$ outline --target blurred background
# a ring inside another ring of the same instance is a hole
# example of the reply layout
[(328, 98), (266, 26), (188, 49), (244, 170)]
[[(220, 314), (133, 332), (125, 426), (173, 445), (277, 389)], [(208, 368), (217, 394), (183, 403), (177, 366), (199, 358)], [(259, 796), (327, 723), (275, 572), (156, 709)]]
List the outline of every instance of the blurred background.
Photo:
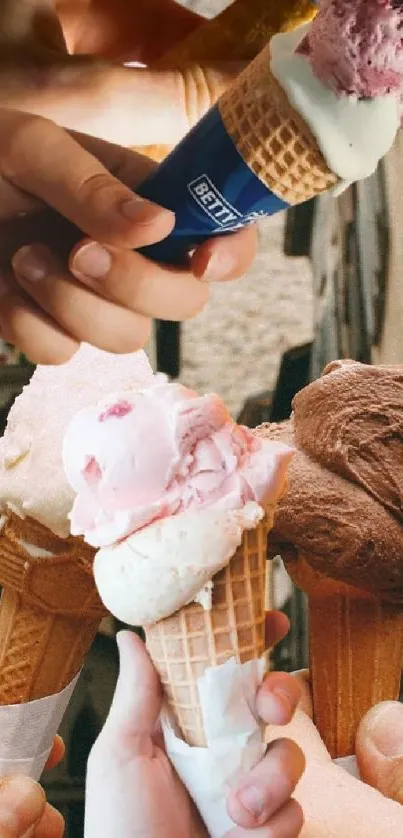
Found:
[[(215, 391), (225, 400), (235, 418), (253, 427), (264, 421), (279, 421), (290, 416), (292, 398), (309, 380), (318, 376), (326, 363), (338, 357), (349, 357), (368, 363), (403, 363), (403, 285), (401, 281), (403, 201), (398, 189), (403, 173), (403, 141), (399, 135), (396, 145), (373, 177), (351, 189), (337, 200), (326, 196), (262, 222), (259, 228), (259, 253), (251, 273), (242, 280), (213, 288), (208, 306), (200, 316), (180, 328), (158, 324), (149, 352), (159, 368), (199, 391)], [(66, 815), (66, 838), (82, 838), (85, 765), (88, 753), (108, 710), (116, 679), (117, 663), (114, 636), (117, 627), (113, 621), (106, 621), (97, 637), (64, 722), (62, 731), (68, 746), (66, 762), (46, 780), (50, 800)], [(289, 613), (294, 628), (274, 654), (274, 666), (291, 670), (306, 666), (306, 623), (304, 598), (294, 590), (278, 559), (274, 563), (272, 588), (273, 604)], [(11, 403), (33, 371), (11, 348), (0, 344), (0, 423), (2, 432)], [(230, 3), (213, 0), (189, 0), (187, 5), (210, 17)]]

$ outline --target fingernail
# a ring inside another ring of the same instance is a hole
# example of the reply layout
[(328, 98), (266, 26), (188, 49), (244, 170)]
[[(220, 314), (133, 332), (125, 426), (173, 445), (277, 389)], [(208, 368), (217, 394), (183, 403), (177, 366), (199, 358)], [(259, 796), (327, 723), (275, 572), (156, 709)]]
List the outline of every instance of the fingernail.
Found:
[(276, 687), (273, 689), (273, 693), (278, 701), (282, 706), (283, 710), (287, 715), (287, 719), (293, 714), (296, 704), (295, 698), (290, 694), (287, 690), (280, 687)]
[(220, 281), (228, 277), (232, 272), (234, 268), (234, 263), (232, 257), (228, 252), (226, 248), (220, 248), (213, 252), (210, 257), (204, 272), (201, 277), (202, 280), (208, 282)]
[(12, 835), (22, 835), (39, 820), (43, 812), (45, 803), (45, 796), (41, 787), (32, 779), (25, 777), (13, 777), (0, 782), (0, 827)]
[(129, 220), (134, 220), (140, 224), (149, 224), (157, 215), (166, 214), (174, 216), (173, 212), (137, 195), (121, 204), (121, 212), (124, 217)]
[(74, 255), (71, 262), (71, 271), (78, 278), (88, 278), (98, 280), (106, 277), (112, 266), (112, 259), (111, 255), (107, 250), (97, 243), (93, 242), (82, 246)]
[(259, 789), (254, 786), (246, 786), (238, 792), (237, 796), (239, 801), (243, 807), (245, 809), (249, 812), (257, 819), (262, 815), (264, 808), (264, 799)]
[(293, 712), (293, 706), (290, 697), (282, 690), (277, 689), (266, 693), (264, 697), (264, 717), (268, 724), (277, 725), (282, 725), (289, 721)]
[(149, 202), (136, 195), (133, 198), (123, 202), (121, 205), (121, 211), (124, 217), (130, 220), (138, 219), (139, 212), (141, 212), (145, 203), (149, 205)]
[(21, 278), (34, 283), (39, 282), (45, 278), (48, 273), (48, 265), (44, 257), (38, 251), (38, 249), (32, 246), (24, 246), (15, 254), (12, 260), (12, 266), (14, 270)]
[(373, 744), (380, 754), (389, 758), (403, 757), (403, 705), (397, 702), (386, 702), (374, 709), (368, 720), (368, 735)]

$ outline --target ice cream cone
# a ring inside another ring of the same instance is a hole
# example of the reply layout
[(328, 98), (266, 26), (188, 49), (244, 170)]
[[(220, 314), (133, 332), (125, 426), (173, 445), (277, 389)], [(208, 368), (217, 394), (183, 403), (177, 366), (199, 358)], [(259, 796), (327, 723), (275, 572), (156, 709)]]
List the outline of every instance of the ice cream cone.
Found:
[(249, 167), (268, 189), (290, 205), (299, 204), (329, 189), (338, 182), (338, 178), (329, 168), (311, 131), (303, 119), (292, 107), (285, 92), (273, 76), (270, 69), (270, 44), (266, 47), (231, 87), (220, 99), (218, 107), (226, 130), (240, 154)]
[(355, 753), (355, 738), (359, 723), (370, 708), (382, 701), (398, 699), (400, 686), (403, 651), (403, 611), (400, 605), (385, 603), (368, 593), (352, 586), (334, 581), (312, 570), (308, 560), (300, 554), (297, 560), (288, 564), (287, 568), (295, 583), (308, 594), (309, 618), (310, 665), (315, 723), (332, 757), (344, 757)]
[(69, 684), (81, 669), (86, 654), (95, 636), (99, 623), (106, 612), (97, 595), (92, 573), (94, 550), (75, 538), (60, 539), (34, 520), (8, 513), (0, 533), (0, 583), (3, 589), (0, 604), (0, 705), (19, 704), (56, 694)]
[[(309, 0), (284, 0), (280, 3), (276, 0), (237, 0), (216, 17), (203, 23), (183, 41), (176, 45), (157, 61), (154, 66), (163, 69), (175, 67), (182, 67), (191, 63), (204, 64), (209, 62), (236, 61), (248, 61), (254, 59), (270, 38), (278, 32), (291, 30), (311, 20), (317, 12), (315, 4)], [(152, 145), (137, 150), (157, 161), (163, 160), (170, 150), (170, 146)], [(217, 96), (224, 91), (217, 89)]]
[(198, 680), (208, 668), (218, 666), (233, 658), (242, 663), (261, 658), (265, 650), (265, 603), (267, 556), (266, 549), (268, 527), (267, 518), (254, 530), (245, 532), (242, 543), (227, 567), (213, 578), (212, 610), (206, 610), (200, 605), (193, 603), (183, 608), (172, 616), (146, 629), (147, 647), (162, 681), (168, 706), (177, 724), (180, 734), (189, 745), (206, 746), (206, 740), (198, 689)]

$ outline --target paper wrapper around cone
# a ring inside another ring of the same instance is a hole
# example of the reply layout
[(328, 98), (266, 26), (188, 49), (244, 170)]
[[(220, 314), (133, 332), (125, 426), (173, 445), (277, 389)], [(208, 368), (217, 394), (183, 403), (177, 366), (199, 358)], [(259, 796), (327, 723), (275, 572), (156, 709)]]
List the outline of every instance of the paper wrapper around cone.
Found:
[[(265, 46), (270, 38), (278, 32), (291, 30), (310, 21), (315, 15), (318, 7), (310, 0), (248, 0), (237, 0), (216, 17), (203, 23), (183, 41), (176, 45), (153, 65), (156, 68), (182, 68), (193, 63), (200, 65), (228, 61), (248, 61), (253, 59)], [(164, 159), (171, 149), (166, 146), (155, 145), (141, 148), (137, 150), (157, 161)], [(223, 92), (217, 87), (215, 99)]]
[(310, 664), (315, 722), (332, 758), (344, 757), (355, 753), (355, 736), (361, 719), (378, 701), (397, 700), (399, 696), (403, 653), (403, 610), (400, 605), (384, 603), (362, 590), (330, 579), (312, 570), (304, 555), (299, 555), (297, 560), (286, 565), (295, 583), (308, 594), (309, 606), (309, 630)]
[(266, 187), (289, 205), (296, 205), (328, 190), (338, 182), (338, 178), (329, 168), (311, 131), (303, 119), (292, 107), (284, 90), (272, 75), (270, 68), (270, 44), (261, 53), (220, 98), (218, 106), (225, 128), (245, 162)]
[(105, 612), (96, 590), (92, 572), (94, 551), (76, 538), (59, 539), (39, 523), (28, 518), (22, 519), (9, 513), (0, 533), (0, 584), (3, 588), (0, 604), (0, 705), (18, 704), (58, 693), (66, 687), (79, 672)]
[(209, 611), (194, 603), (183, 608), (172, 616), (146, 629), (147, 647), (163, 685), (167, 703), (181, 735), (187, 744), (194, 746), (205, 746), (206, 740), (198, 688), (198, 681), (209, 667), (217, 667), (233, 658), (239, 663), (259, 660), (265, 652), (265, 611), (268, 523), (265, 519), (255, 530), (245, 532), (242, 543), (226, 568), (216, 575), (213, 580), (212, 607)]

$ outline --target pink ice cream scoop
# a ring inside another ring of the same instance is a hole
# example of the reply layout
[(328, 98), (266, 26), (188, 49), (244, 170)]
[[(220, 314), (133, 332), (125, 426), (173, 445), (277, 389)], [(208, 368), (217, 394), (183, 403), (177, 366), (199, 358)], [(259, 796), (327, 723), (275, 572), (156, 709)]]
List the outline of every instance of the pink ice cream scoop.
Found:
[(394, 93), (403, 100), (403, 0), (321, 0), (318, 13), (298, 51), (307, 56), (314, 72), (321, 82), (340, 94), (356, 95), (359, 99), (372, 98)]
[(247, 428), (237, 425), (231, 418), (221, 400), (215, 395), (200, 396), (181, 385), (163, 383), (132, 393), (124, 393), (98, 406), (85, 409), (74, 417), (65, 437), (63, 454), (66, 476), (77, 494), (70, 517), (72, 534), (85, 536), (87, 542), (96, 547), (109, 546), (157, 520), (196, 508), (241, 509), (249, 500), (264, 504), (265, 498), (276, 496), (281, 492), (286, 468), (292, 452), (285, 446), (274, 442), (259, 440)]

